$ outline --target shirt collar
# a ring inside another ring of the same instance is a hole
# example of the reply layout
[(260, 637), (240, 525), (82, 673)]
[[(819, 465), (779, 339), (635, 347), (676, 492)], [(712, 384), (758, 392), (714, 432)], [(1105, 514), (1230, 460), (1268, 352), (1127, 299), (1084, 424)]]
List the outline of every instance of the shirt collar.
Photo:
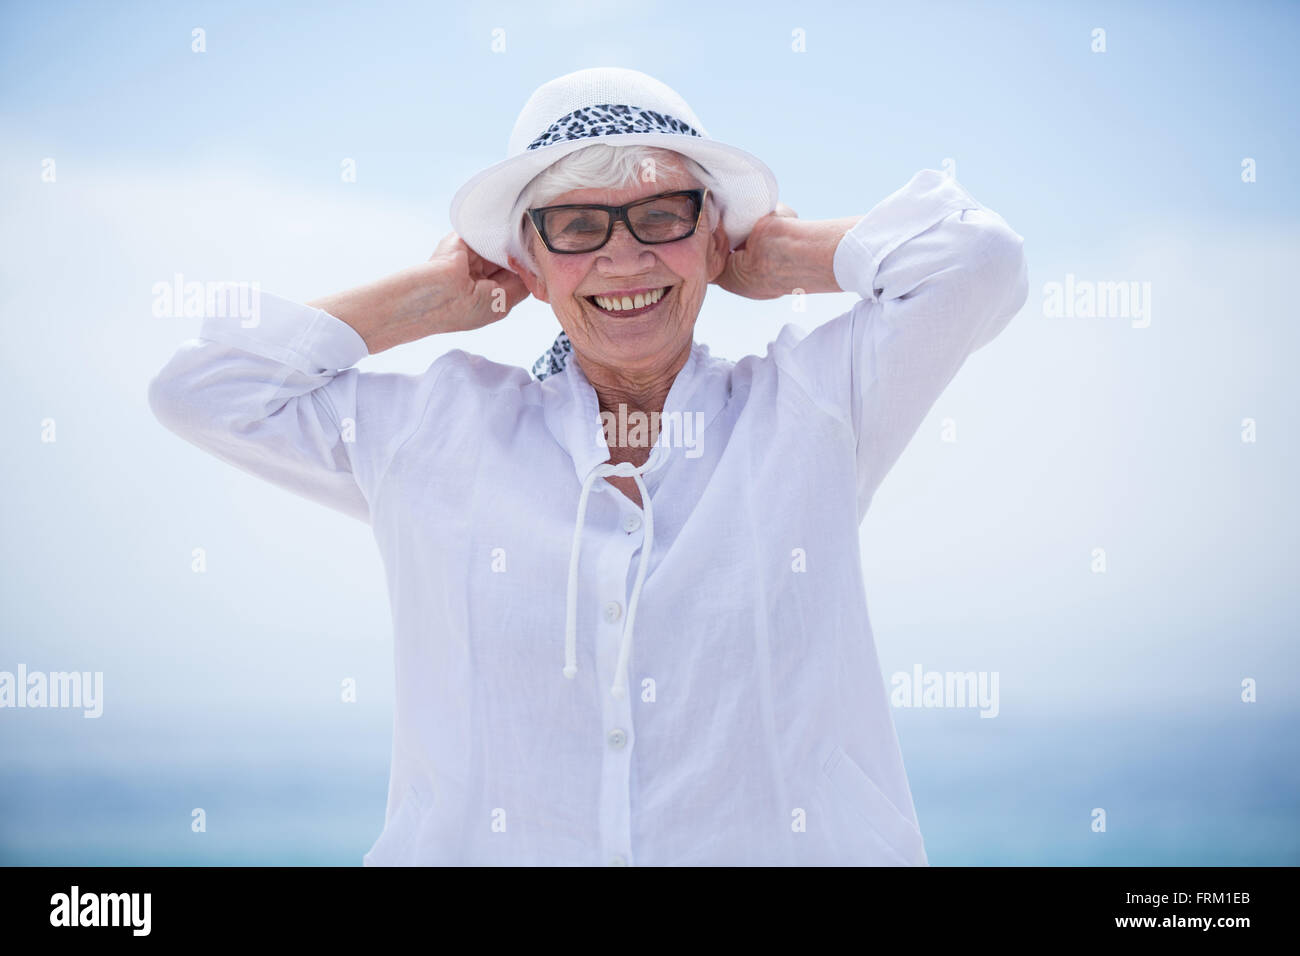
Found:
[[(609, 461), (610, 455), (601, 426), (599, 402), (595, 391), (576, 360), (570, 360), (562, 373), (549, 376), (540, 383), (545, 421), (554, 438), (572, 459), (577, 480), (581, 483), (596, 465)], [(689, 414), (689, 433), (697, 442), (726, 403), (729, 391), (724, 370), (725, 363), (711, 356), (707, 345), (695, 341), (686, 362), (676, 376), (665, 400), (663, 414), (680, 413), (683, 422)], [(678, 440), (662, 442), (654, 447), (643, 473), (648, 478), (674, 457), (685, 457), (688, 451)]]

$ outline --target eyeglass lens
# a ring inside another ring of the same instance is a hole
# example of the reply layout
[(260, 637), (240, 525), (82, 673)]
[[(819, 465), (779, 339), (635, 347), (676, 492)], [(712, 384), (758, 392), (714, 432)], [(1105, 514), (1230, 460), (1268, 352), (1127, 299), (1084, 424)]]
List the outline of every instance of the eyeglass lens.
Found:
[[(668, 242), (685, 237), (695, 225), (697, 216), (694, 198), (689, 194), (656, 198), (649, 202), (632, 207), (627, 212), (632, 235), (640, 241), (650, 243)], [(610, 224), (610, 214), (606, 209), (579, 207), (550, 210), (543, 215), (545, 230), (552, 246), (562, 251), (585, 251), (594, 250), (604, 243)]]

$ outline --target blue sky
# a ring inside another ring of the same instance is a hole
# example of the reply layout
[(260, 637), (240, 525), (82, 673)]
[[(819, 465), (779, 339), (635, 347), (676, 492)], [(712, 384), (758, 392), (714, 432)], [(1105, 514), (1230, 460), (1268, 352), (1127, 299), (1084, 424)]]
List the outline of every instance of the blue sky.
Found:
[[(305, 300), (424, 260), (447, 230), (450, 196), (476, 171), (502, 158), (515, 116), (537, 84), (582, 67), (617, 64), (655, 74), (688, 99), (712, 136), (756, 153), (775, 171), (783, 199), (807, 219), (861, 215), (920, 170), (953, 161), (960, 182), (1026, 238), (1030, 299), (1003, 336), (969, 360), (880, 490), (861, 532), (869, 603), (884, 670), (998, 670), (1002, 715), (895, 713), (932, 862), (1300, 862), (1297, 763), (1297, 409), (1292, 357), (1300, 352), (1290, 280), (1300, 248), (1295, 4), (745, 4), (557, 2), (460, 4), (4, 4), (0, 16), (0, 298), (8, 334), (2, 379), (0, 666), (105, 671), (105, 717), (0, 710), (0, 861), (358, 861), (382, 823), (391, 712), (391, 638), (382, 571), (368, 529), (209, 459), (157, 425), (144, 402), (147, 381), (198, 322), (150, 314), (156, 281), (242, 279)], [(502, 323), (364, 359), (362, 368), (420, 371), (450, 347), (528, 366), (558, 330), (547, 306), (528, 301)], [(852, 296), (821, 296), (797, 317), (787, 301), (749, 302), (711, 290), (696, 335), (727, 358), (762, 351), (784, 323), (816, 324), (848, 309)], [(1123, 318), (1052, 319), (1043, 315), (1044, 288), (1065, 278), (1152, 283), (1152, 324), (1140, 330)], [(1134, 824), (1089, 843), (1087, 810), (1110, 801)], [(195, 843), (187, 815), (200, 802), (228, 808), (229, 822)], [(300, 826), (273, 826), (262, 807), (284, 808), (292, 791)], [(363, 689), (351, 711), (336, 702), (340, 674)], [(1242, 678), (1259, 679), (1259, 703), (1239, 702)], [(1048, 771), (1025, 806), (1026, 768)], [(208, 549), (208, 573), (189, 571), (194, 546)], [(1034, 823), (1013, 847), (1004, 832), (1016, 820)], [(1108, 573), (1091, 573), (1089, 554), (1106, 547)], [(1258, 442), (1239, 440), (1246, 417), (1258, 422)], [(44, 419), (57, 421), (56, 443), (38, 440)], [(340, 181), (342, 159), (356, 160), (357, 182)], [(206, 53), (191, 52), (193, 28), (206, 30)], [(944, 419), (957, 422), (959, 441), (940, 440)], [(1090, 51), (1096, 27), (1106, 30), (1106, 53)], [(1245, 157), (1256, 160), (1257, 181), (1241, 181)], [(1232, 787), (1205, 770), (1230, 767)], [(57, 794), (85, 794), (70, 811)]]

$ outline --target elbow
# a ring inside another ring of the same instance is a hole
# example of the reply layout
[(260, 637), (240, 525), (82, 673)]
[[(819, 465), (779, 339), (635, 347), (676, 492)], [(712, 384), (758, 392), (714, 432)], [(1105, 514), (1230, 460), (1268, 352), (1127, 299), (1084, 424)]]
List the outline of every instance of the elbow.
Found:
[(997, 273), (999, 277), (999, 284), (1004, 296), (999, 314), (1009, 318), (1019, 312), (1027, 301), (1029, 290), (1027, 260), (1024, 251), (1024, 239), (1008, 227), (1004, 225), (1000, 231), (1001, 238), (997, 240), (999, 247)]
[(1027, 261), (1024, 251), (1024, 238), (1010, 228), (1000, 216), (987, 210), (979, 210), (979, 225), (971, 231), (970, 266), (967, 271), (967, 288), (964, 295), (971, 316), (979, 321), (975, 333), (974, 348), (982, 347), (1002, 332), (1027, 301), (1029, 288)]
[(165, 368), (157, 374), (150, 380), (147, 390), (147, 399), (150, 410), (158, 421), (169, 428), (176, 415), (177, 409), (176, 396), (172, 381), (167, 377)]
[(172, 432), (183, 435), (195, 430), (196, 418), (192, 387), (188, 387), (182, 376), (177, 373), (170, 362), (150, 380), (147, 390), (147, 401), (152, 414), (162, 425)]
[(998, 217), (995, 221), (990, 221), (981, 228), (976, 282), (981, 299), (996, 317), (1012, 316), (1024, 306), (1028, 296), (1028, 274), (1023, 238)]

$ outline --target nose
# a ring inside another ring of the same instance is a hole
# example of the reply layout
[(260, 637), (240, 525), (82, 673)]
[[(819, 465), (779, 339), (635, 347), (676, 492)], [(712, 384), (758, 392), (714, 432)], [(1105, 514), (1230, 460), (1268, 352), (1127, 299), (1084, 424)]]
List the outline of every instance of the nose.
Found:
[(605, 268), (626, 265), (634, 266), (638, 269), (644, 268), (643, 260), (647, 259), (653, 262), (654, 255), (647, 246), (638, 241), (629, 231), (625, 222), (616, 223), (609, 240), (598, 252), (598, 265)]

